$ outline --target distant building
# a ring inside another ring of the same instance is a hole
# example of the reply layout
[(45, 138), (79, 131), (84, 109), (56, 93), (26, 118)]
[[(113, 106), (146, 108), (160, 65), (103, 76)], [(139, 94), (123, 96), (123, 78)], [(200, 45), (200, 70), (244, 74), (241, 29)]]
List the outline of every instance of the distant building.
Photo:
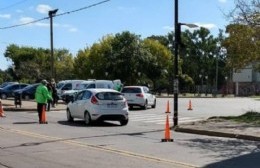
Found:
[(233, 72), (233, 78), (235, 95), (239, 96), (243, 96), (258, 95), (260, 92), (260, 72), (255, 69), (253, 65), (249, 65), (243, 69), (240, 69)]

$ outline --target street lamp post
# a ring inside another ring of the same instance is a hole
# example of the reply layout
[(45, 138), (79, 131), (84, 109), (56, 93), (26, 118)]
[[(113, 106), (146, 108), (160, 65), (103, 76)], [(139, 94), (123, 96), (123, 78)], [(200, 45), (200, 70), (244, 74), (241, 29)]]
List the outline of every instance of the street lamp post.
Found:
[(57, 9), (49, 11), (48, 16), (49, 14), (50, 22), (50, 36), (51, 52), (51, 78), (54, 78), (54, 61), (53, 46), (53, 16), (55, 16), (55, 15), (58, 10), (59, 9)]
[(175, 67), (174, 68), (174, 83), (173, 81), (174, 87), (174, 114), (173, 119), (174, 127), (178, 125), (178, 49), (180, 33), (180, 27), (178, 19), (178, 0), (175, 0), (175, 40), (174, 45), (175, 49), (174, 52), (175, 56), (174, 63)]
[(174, 49), (175, 47), (174, 54), (175, 55), (174, 62), (174, 81), (173, 83), (174, 87), (173, 92), (174, 90), (174, 113), (173, 120), (174, 126), (175, 128), (178, 124), (178, 91), (179, 85), (178, 62), (178, 56), (179, 44), (181, 41), (180, 37), (181, 33), (181, 25), (185, 25), (191, 28), (199, 27), (197, 25), (193, 24), (179, 23), (178, 18), (178, 0), (175, 0), (175, 23), (174, 21), (175, 27), (175, 34)]
[(206, 85), (205, 96), (207, 96), (208, 88), (208, 76), (206, 75), (205, 77), (206, 81)]

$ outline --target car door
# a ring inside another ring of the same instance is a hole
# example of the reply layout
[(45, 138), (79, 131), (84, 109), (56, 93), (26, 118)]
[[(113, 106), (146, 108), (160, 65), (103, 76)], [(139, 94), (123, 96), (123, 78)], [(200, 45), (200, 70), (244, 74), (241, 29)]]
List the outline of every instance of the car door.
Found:
[(143, 89), (146, 99), (147, 97), (148, 105), (149, 105), (153, 104), (154, 99), (153, 101), (153, 95), (150, 93), (148, 88), (147, 87), (143, 87)]
[(77, 109), (78, 114), (76, 115), (80, 116), (78, 117), (84, 119), (84, 115), (86, 110), (90, 112), (91, 112), (91, 108), (90, 110), (91, 107), (90, 100), (89, 100), (92, 94), (90, 91), (86, 90), (85, 89), (82, 93), (81, 99), (78, 102), (78, 111)]
[(83, 91), (82, 91), (78, 93), (75, 97), (74, 101), (69, 104), (70, 111), (72, 116), (78, 118), (79, 118), (80, 114), (79, 116), (79, 112), (78, 108), (79, 110), (79, 105), (83, 95)]

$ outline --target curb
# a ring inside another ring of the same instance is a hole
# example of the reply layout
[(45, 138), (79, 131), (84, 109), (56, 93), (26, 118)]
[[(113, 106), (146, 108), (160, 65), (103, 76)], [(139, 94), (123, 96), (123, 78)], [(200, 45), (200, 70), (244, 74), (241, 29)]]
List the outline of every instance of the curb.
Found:
[[(7, 111), (33, 111), (37, 112), (37, 109), (35, 108), (22, 108), (8, 107), (6, 108), (5, 106), (4, 110)], [(50, 109), (50, 111), (63, 111), (67, 109), (65, 109)]]
[(216, 131), (212, 131), (196, 129), (186, 128), (185, 128), (178, 127), (174, 128), (174, 131), (178, 132), (189, 133), (203, 135), (219, 137), (233, 138), (246, 140), (255, 141), (260, 141), (260, 137), (248, 135), (237, 134), (229, 133), (220, 132)]

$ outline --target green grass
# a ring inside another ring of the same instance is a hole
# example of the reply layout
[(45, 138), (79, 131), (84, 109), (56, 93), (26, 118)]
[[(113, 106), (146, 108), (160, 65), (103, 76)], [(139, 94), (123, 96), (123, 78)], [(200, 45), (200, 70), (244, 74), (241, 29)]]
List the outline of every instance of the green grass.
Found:
[(218, 117), (213, 117), (209, 119), (214, 119), (218, 118), (228, 120), (230, 120), (242, 123), (248, 123), (258, 126), (260, 126), (260, 113), (254, 112), (248, 112), (244, 114), (239, 116), (230, 116), (222, 117), (224, 116)]

